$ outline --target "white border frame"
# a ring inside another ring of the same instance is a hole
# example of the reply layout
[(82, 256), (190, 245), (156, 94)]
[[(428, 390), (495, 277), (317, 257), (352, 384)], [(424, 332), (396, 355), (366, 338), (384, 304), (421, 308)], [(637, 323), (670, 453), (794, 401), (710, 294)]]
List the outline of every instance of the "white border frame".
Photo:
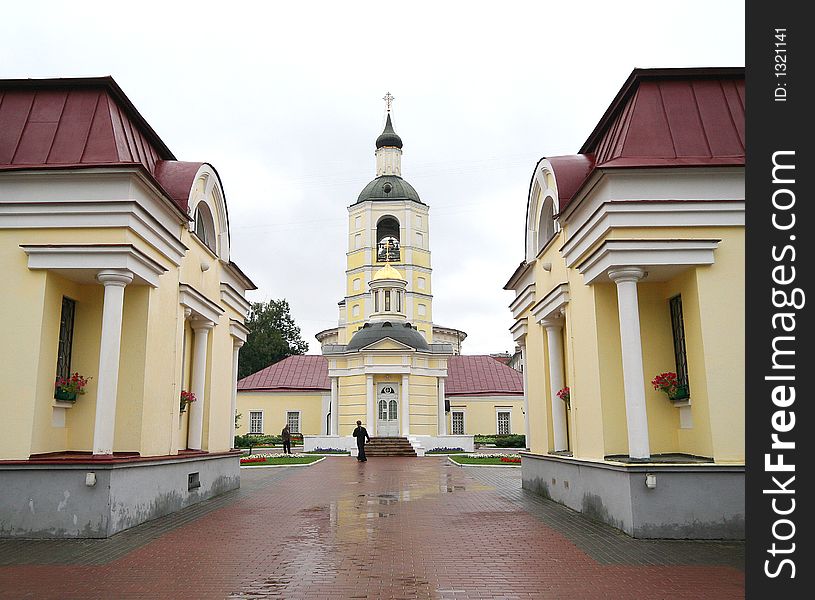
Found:
[[(496, 435), (512, 435), (512, 407), (495, 407), (496, 423)], [(508, 413), (509, 417), (509, 433), (505, 434), (501, 434), (499, 430), (499, 419), (498, 417), (499, 413)]]

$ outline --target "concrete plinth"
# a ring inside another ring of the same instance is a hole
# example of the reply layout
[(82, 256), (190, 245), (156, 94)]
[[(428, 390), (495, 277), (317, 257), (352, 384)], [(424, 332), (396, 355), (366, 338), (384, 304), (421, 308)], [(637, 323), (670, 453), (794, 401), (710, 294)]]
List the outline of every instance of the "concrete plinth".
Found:
[(172, 457), (99, 460), (78, 458), (0, 463), (0, 538), (106, 538), (126, 529), (236, 488), (240, 487), (239, 452), (188, 457)]
[(558, 456), (522, 452), (522, 487), (565, 505), (593, 519), (607, 523), (636, 538), (691, 539), (744, 539), (745, 498), (744, 493), (744, 466), (708, 463), (692, 464), (640, 463), (628, 464), (605, 461), (590, 461)]

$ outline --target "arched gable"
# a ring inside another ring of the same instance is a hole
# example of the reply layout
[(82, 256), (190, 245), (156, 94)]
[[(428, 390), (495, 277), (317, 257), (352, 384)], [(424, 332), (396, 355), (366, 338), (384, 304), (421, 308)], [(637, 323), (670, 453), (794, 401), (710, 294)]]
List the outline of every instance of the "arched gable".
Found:
[[(225, 196), (219, 175), (212, 165), (204, 162), (198, 170), (192, 182), (190, 189), (188, 203), (191, 227), (194, 231), (199, 221), (199, 212), (204, 214), (208, 212), (211, 217), (214, 236), (214, 248), (210, 247), (217, 256), (228, 263), (230, 259), (228, 214), (225, 200)], [(205, 203), (207, 211), (199, 210), (199, 203)]]
[(525, 248), (525, 258), (527, 262), (531, 262), (550, 239), (556, 235), (560, 228), (556, 218), (560, 210), (556, 182), (552, 166), (546, 158), (539, 160), (531, 180), (527, 206)]

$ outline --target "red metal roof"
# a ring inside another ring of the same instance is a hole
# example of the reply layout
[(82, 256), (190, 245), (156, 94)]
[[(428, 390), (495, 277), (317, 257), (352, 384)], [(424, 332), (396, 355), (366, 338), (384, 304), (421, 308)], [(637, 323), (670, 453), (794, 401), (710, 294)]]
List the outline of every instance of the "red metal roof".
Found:
[(328, 362), (322, 355), (297, 355), (288, 357), (238, 381), (237, 389), (242, 390), (287, 391), (307, 391), (330, 390), (330, 383), (328, 377)]
[(195, 176), (200, 168), (204, 163), (200, 162), (161, 161), (156, 164), (155, 175), (156, 179), (160, 182), (167, 195), (179, 206), (186, 211), (189, 209), (188, 204), (189, 196), (194, 180)]
[[(463, 355), (449, 357), (448, 362), (448, 376), (445, 391), (445, 396), (484, 395), (523, 395), (523, 374), (488, 355)], [(237, 387), (242, 390), (281, 392), (292, 391), (321, 391), (330, 389), (327, 360), (322, 355), (298, 355), (284, 359), (240, 380)]]
[(188, 197), (195, 173), (203, 163), (179, 162), (110, 76), (101, 78), (0, 80), (0, 170), (85, 168), (92, 167), (138, 167), (148, 174), (177, 206), (186, 214)]
[(448, 375), (445, 390), (445, 396), (510, 395), (523, 395), (523, 374), (488, 355), (457, 355), (448, 359)]
[(595, 163), (592, 155), (575, 155), (552, 157), (548, 159), (555, 173), (559, 204), (559, 210), (562, 211), (595, 168)]
[(557, 180), (561, 212), (567, 206), (575, 194), (596, 169), (655, 167), (738, 166), (745, 164), (744, 68), (691, 68), (687, 69), (635, 69), (631, 74), (577, 155), (550, 158)]

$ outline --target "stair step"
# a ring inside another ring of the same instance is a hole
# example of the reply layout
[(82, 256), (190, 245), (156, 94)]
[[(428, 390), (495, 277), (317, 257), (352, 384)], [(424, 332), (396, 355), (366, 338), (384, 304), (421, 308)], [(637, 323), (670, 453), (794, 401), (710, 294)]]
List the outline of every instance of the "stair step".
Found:
[(366, 445), (365, 453), (369, 456), (383, 457), (392, 456), (407, 456), (416, 457), (415, 451), (407, 438), (403, 437), (373, 437)]

